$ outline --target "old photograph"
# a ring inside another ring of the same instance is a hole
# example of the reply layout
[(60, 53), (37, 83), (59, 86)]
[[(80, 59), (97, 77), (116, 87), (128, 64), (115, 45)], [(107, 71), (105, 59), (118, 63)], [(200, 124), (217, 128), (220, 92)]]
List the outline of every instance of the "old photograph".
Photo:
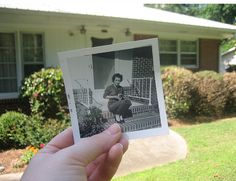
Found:
[(167, 133), (168, 129), (165, 111), (163, 93), (160, 76), (160, 70), (157, 39), (150, 39), (109, 45), (59, 53), (60, 63), (61, 63), (66, 89), (72, 121), (73, 131), (80, 138), (91, 136), (102, 131), (114, 123), (118, 123), (121, 127), (123, 132), (130, 138), (143, 137), (150, 135), (155, 135)]

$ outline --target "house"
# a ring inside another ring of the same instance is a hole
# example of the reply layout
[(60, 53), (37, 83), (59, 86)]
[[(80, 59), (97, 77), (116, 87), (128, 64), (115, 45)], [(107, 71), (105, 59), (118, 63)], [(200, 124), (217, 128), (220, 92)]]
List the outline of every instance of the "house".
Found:
[(160, 10), (144, 7), (142, 3), (120, 3), (112, 1), (100, 1), (96, 4), (91, 0), (86, 0), (86, 2), (78, 2), (67, 0), (55, 1), (43, 0), (39, 1), (15, 0), (0, 0), (0, 99), (8, 99), (17, 98), (22, 80), (30, 74), (44, 67), (59, 66), (57, 52), (69, 50), (114, 43), (155, 37), (159, 37), (160, 55), (161, 65), (165, 66), (170, 65), (176, 65), (186, 67), (195, 71), (202, 70), (212, 70), (219, 71), (219, 64), (220, 60), (219, 49), (219, 45), (222, 39), (228, 38), (234, 36), (236, 31), (236, 26), (221, 23)]
[(236, 47), (232, 47), (234, 48), (231, 48), (227, 51), (221, 54), (220, 72), (224, 73), (224, 72), (228, 71), (229, 72), (234, 71), (232, 70), (236, 71)]

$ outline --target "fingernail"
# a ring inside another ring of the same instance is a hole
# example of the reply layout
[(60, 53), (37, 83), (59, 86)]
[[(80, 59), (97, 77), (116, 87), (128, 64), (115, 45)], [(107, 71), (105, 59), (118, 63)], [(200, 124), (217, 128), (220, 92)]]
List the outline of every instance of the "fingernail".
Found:
[(121, 131), (121, 129), (119, 125), (118, 124), (114, 124), (110, 126), (107, 130), (111, 135), (113, 135)]
[(117, 143), (117, 144), (123, 151), (124, 146), (120, 143)]

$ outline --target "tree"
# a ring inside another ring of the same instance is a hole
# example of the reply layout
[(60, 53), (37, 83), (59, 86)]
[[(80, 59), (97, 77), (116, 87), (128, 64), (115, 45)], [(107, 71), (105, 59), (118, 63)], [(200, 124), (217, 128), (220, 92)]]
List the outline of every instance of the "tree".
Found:
[(154, 8), (161, 9), (187, 15), (199, 17), (212, 20), (230, 24), (234, 24), (235, 23), (236, 11), (236, 4), (146, 4), (145, 6)]
[(235, 23), (236, 13), (236, 4), (208, 4), (201, 10), (200, 17), (217, 21), (230, 24), (234, 24)]
[(194, 16), (198, 15), (199, 11), (200, 11), (201, 5), (199, 4), (145, 4), (146, 7), (149, 7), (158, 9), (162, 9), (168, 11), (174, 12), (182, 14), (191, 15), (189, 16)]

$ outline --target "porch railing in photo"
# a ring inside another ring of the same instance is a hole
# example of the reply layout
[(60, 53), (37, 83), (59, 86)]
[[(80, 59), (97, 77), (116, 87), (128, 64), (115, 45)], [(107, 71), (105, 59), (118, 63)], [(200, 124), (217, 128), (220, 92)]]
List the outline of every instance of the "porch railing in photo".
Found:
[(130, 87), (131, 88), (127, 89), (126, 94), (131, 98), (146, 100), (148, 101), (148, 105), (151, 105), (152, 91), (152, 82), (153, 78), (151, 77), (147, 77), (143, 78), (133, 78), (130, 80), (127, 79), (130, 85)]
[(76, 79), (78, 80), (73, 80), (75, 81), (77, 86), (74, 90), (74, 94), (76, 101), (77, 101), (87, 108), (89, 109), (94, 103), (97, 103), (95, 104), (100, 106), (102, 105), (98, 102), (97, 102), (93, 95), (93, 93), (91, 89), (89, 87), (89, 80), (85, 79)]
[[(127, 80), (129, 84), (129, 86), (128, 87), (124, 87), (125, 91), (125, 95), (131, 98), (132, 100), (141, 102), (146, 101), (144, 104), (149, 106), (153, 104), (151, 104), (152, 94), (152, 82), (153, 78), (151, 77), (147, 77), (143, 78), (133, 78), (129, 80)], [(92, 91), (89, 87), (89, 81), (86, 79), (76, 79), (78, 80), (74, 80), (76, 84), (76, 86), (73, 91), (74, 91), (75, 100), (77, 101), (87, 108), (88, 108), (95, 104), (95, 105), (99, 105), (100, 104), (96, 101), (96, 97), (93, 96), (93, 92)], [(105, 117), (110, 117), (109, 111)], [(134, 114), (136, 113), (135, 109), (131, 110)]]
[(90, 107), (92, 103), (92, 98), (91, 100), (92, 94), (92, 93), (90, 89), (89, 88), (88, 80), (86, 79), (78, 79), (73, 81), (77, 82), (76, 83), (77, 87), (73, 90), (74, 92), (75, 99), (79, 102), (84, 106), (87, 108), (89, 108)]

